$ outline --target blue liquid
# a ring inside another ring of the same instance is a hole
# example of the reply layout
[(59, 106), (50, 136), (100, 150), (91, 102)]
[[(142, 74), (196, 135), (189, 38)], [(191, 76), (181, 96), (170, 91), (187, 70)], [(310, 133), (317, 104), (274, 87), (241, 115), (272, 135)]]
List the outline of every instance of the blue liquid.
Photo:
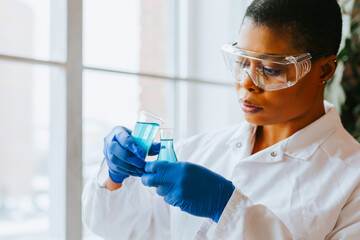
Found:
[(157, 161), (161, 161), (176, 162), (178, 161), (174, 150), (173, 147), (173, 139), (161, 139), (161, 146)]
[(159, 124), (153, 123), (149, 123), (137, 122), (133, 131), (131, 135), (135, 140), (141, 147), (146, 155), (144, 156), (147, 156), (150, 148), (156, 135), (157, 131), (159, 127)]

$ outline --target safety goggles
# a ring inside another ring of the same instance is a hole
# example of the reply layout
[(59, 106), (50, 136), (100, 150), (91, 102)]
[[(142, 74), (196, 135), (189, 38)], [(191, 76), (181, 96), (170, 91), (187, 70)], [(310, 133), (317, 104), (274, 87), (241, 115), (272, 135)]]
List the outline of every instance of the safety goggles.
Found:
[(237, 83), (243, 83), (246, 78), (249, 77), (257, 87), (269, 91), (274, 91), (290, 87), (297, 83), (302, 78), (311, 70), (311, 57), (310, 53), (306, 53), (295, 56), (287, 56), (268, 54), (264, 54), (247, 51), (236, 47), (237, 42), (231, 45), (226, 45), (221, 48), (225, 63), (227, 68)]

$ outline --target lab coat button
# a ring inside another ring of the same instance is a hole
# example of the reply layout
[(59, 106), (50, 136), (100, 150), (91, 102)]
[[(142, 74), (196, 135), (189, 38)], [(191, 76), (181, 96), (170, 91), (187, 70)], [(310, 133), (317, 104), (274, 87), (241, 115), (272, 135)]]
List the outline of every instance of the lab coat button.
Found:
[(240, 142), (239, 141), (236, 145), (237, 148), (241, 148), (242, 147), (242, 143)]
[(274, 152), (270, 152), (272, 153), (270, 154), (272, 157), (276, 157), (277, 156), (277, 152), (276, 151), (272, 151)]

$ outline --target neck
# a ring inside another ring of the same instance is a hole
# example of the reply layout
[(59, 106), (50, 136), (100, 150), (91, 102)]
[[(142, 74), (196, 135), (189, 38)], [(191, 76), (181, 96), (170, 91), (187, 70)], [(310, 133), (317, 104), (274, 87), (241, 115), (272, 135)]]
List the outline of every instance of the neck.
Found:
[(321, 104), (318, 104), (308, 111), (301, 115), (284, 123), (281, 123), (269, 125), (258, 126), (256, 133), (255, 146), (254, 144), (253, 153), (255, 153), (273, 145), (289, 137), (301, 129), (305, 127), (325, 114), (324, 105), (322, 101)]

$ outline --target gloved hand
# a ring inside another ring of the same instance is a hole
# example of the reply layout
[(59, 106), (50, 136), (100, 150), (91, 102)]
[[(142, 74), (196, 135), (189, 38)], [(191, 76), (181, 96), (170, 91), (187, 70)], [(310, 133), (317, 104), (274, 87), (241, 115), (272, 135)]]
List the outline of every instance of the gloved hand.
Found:
[[(116, 183), (122, 183), (122, 181), (130, 175), (135, 176), (140, 176), (144, 173), (145, 159), (145, 154), (141, 147), (134, 140), (131, 136), (131, 130), (121, 126), (117, 126), (104, 138), (104, 145), (103, 152), (106, 159), (109, 170), (109, 175), (112, 181)], [(154, 143), (150, 149), (148, 155), (155, 155), (159, 153), (160, 147), (160, 143)]]
[(145, 166), (145, 172), (141, 178), (143, 184), (147, 186), (156, 187), (156, 191), (160, 196), (164, 196), (164, 199), (168, 204), (179, 207), (183, 211), (187, 212), (193, 215), (210, 218), (217, 223), (221, 215), (235, 188), (232, 182), (217, 174), (201, 166), (190, 163), (182, 162), (175, 163), (161, 162), (147, 162)]

